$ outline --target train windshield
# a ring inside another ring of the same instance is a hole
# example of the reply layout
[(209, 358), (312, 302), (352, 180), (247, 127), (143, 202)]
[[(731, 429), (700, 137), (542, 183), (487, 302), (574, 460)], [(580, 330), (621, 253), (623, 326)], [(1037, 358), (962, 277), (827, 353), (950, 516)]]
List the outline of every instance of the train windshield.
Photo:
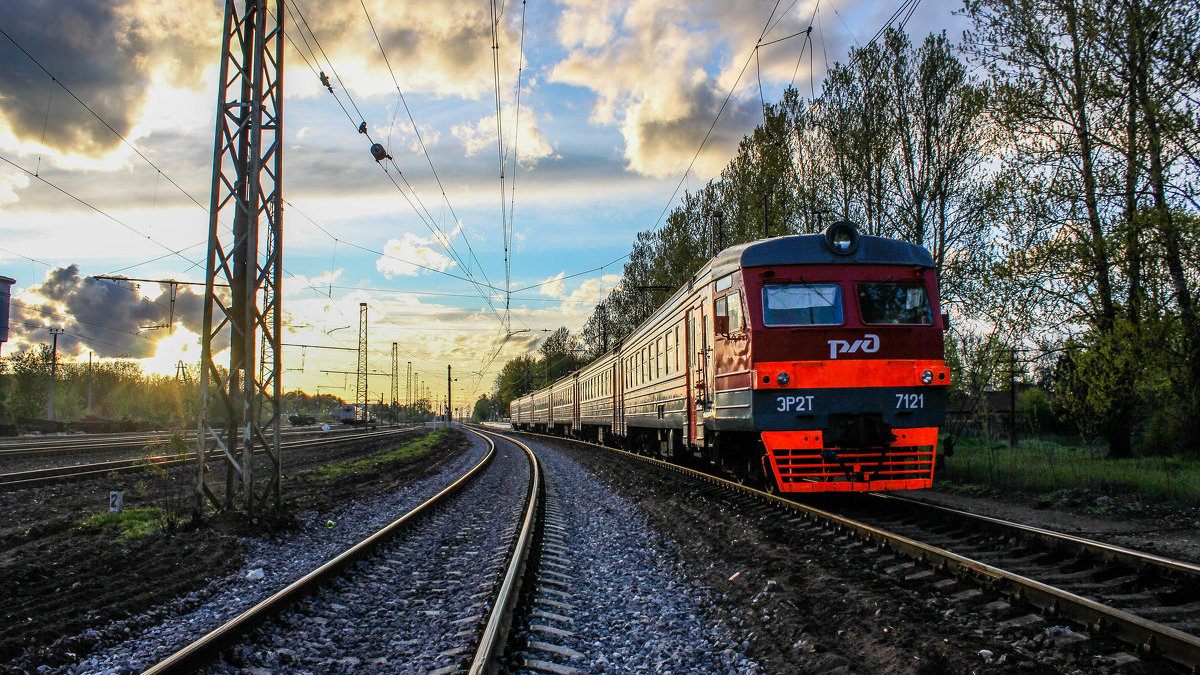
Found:
[(932, 313), (925, 286), (893, 283), (859, 283), (857, 287), (857, 294), (864, 324), (919, 324), (926, 325), (932, 323)]
[(840, 286), (834, 284), (788, 284), (763, 286), (763, 308), (765, 325), (773, 326), (840, 325), (843, 321), (843, 306)]

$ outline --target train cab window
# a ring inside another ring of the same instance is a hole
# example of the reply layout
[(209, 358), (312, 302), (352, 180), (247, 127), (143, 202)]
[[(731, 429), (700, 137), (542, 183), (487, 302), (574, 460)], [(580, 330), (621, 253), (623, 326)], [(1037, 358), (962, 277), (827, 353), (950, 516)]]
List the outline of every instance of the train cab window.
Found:
[(740, 294), (734, 293), (718, 298), (714, 303), (714, 312), (715, 332), (719, 334), (730, 334), (738, 332), (742, 329)]
[(782, 284), (763, 286), (763, 318), (766, 326), (840, 325), (843, 321), (843, 305), (840, 285), (832, 284)]
[(857, 287), (857, 294), (864, 324), (910, 324), (927, 325), (932, 323), (932, 313), (925, 287), (919, 285), (892, 283), (859, 283)]

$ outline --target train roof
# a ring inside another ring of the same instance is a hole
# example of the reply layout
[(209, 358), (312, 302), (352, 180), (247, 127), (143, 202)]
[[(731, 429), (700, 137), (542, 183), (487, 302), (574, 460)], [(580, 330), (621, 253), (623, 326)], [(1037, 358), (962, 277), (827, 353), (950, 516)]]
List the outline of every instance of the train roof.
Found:
[(798, 264), (891, 264), (933, 267), (932, 256), (924, 247), (899, 240), (867, 235), (858, 235), (858, 246), (853, 253), (842, 255), (833, 252), (826, 244), (824, 234), (784, 236), (749, 242), (724, 249), (711, 262), (711, 274), (716, 278), (740, 268)]

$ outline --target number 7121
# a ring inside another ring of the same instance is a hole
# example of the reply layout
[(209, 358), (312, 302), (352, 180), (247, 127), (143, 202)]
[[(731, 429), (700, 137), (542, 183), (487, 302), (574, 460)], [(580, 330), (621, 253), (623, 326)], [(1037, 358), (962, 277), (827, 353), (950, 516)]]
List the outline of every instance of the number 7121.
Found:
[(902, 393), (894, 395), (897, 397), (896, 409), (923, 409), (923, 393)]

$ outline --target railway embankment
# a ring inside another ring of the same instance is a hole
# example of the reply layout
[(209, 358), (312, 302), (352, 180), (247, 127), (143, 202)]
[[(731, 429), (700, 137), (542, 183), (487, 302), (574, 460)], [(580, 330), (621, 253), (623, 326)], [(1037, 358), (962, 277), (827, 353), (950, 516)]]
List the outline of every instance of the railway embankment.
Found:
[[(148, 464), (145, 471), (0, 492), (0, 507), (6, 516), (0, 528), (0, 574), (4, 602), (0, 608), (0, 662), (14, 669), (34, 670), (39, 666), (64, 666), (109, 643), (121, 641), (168, 610), (163, 603), (196, 604), (215, 580), (238, 574), (246, 564), (276, 574), (257, 551), (284, 537), (312, 531), (326, 541), (344, 536), (359, 518), (341, 515), (346, 506), (380, 493), (404, 493), (406, 488), (441, 474), (447, 463), (464, 454), (469, 444), (461, 433), (444, 431), (428, 434), (422, 429), (377, 444), (364, 439), (294, 453), (284, 458), (285, 506), (280, 517), (248, 523), (241, 516), (211, 517), (200, 527), (189, 525), (191, 467), (159, 468)], [(95, 517), (107, 512), (109, 490), (122, 490), (127, 517)], [(294, 560), (299, 565), (307, 547), (297, 544)]]
[(1200, 461), (1167, 453), (1119, 459), (1107, 458), (1105, 449), (1063, 439), (1023, 439), (1015, 450), (1005, 442), (980, 439), (960, 440), (935, 477), (934, 489), (913, 491), (915, 497), (943, 505), (1194, 562), (1200, 562)]

